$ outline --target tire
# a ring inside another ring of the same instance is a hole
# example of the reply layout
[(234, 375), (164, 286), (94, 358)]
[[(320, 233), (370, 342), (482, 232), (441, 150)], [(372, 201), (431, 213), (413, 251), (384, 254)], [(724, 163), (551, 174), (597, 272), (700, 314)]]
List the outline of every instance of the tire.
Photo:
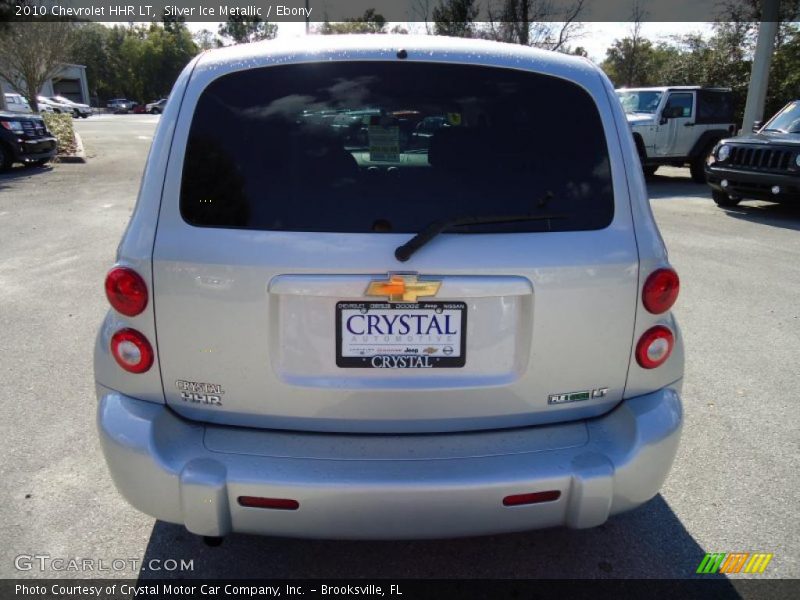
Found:
[(0, 172), (4, 172), (8, 171), (11, 167), (13, 163), (13, 159), (8, 149), (4, 145), (0, 143)]
[(706, 177), (704, 169), (707, 159), (713, 149), (713, 145), (709, 145), (692, 160), (690, 164), (690, 172), (692, 181), (696, 183), (706, 183)]
[(729, 196), (728, 194), (719, 190), (712, 189), (712, 198), (717, 205), (717, 206), (725, 208), (730, 207), (735, 207), (741, 202), (741, 198), (737, 198)]
[(643, 165), (643, 171), (646, 178), (653, 177), (656, 172), (658, 168), (658, 165)]

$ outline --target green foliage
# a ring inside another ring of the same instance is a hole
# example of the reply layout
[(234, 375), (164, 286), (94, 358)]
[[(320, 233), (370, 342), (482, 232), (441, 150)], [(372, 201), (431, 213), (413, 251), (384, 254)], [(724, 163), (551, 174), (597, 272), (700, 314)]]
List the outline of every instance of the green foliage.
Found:
[(475, 37), (476, 30), (475, 19), (478, 15), (479, 9), (474, 0), (441, 0), (439, 5), (433, 9), (434, 34), (456, 37)]
[(253, 20), (248, 20), (241, 16), (230, 16), (227, 21), (219, 26), (218, 32), (221, 37), (226, 40), (230, 40), (233, 44), (248, 43), (270, 39), (274, 39), (277, 34), (278, 26), (275, 24), (262, 21), (257, 17)]
[(800, 29), (796, 29), (786, 34), (783, 42), (773, 57), (770, 72), (770, 85), (766, 99), (765, 118), (772, 116), (786, 103), (791, 100), (800, 98)]
[(98, 99), (101, 105), (111, 98), (124, 97), (141, 102), (147, 102), (167, 96), (183, 67), (200, 51), (183, 22), (172, 20), (165, 26), (155, 23), (148, 25), (107, 27), (98, 23), (83, 23), (79, 25), (79, 31), (70, 58), (71, 62), (86, 65), (91, 96)]
[(325, 35), (336, 34), (379, 34), (386, 33), (387, 24), (386, 19), (372, 8), (365, 11), (361, 17), (347, 20), (343, 22), (330, 22), (326, 20), (322, 24), (316, 31), (321, 34)]
[(42, 117), (49, 132), (57, 138), (59, 155), (67, 155), (74, 154), (76, 147), (72, 116), (67, 114), (43, 113)]

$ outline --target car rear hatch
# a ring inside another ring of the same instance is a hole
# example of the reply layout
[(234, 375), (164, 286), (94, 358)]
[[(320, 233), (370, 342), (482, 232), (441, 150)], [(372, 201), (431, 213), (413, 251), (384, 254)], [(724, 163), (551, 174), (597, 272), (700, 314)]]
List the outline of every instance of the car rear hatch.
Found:
[[(586, 417), (603, 413), (621, 399), (627, 373), (636, 305), (638, 260), (619, 148), (606, 101), (600, 78), (592, 74), (603, 101), (597, 105), (586, 88), (549, 75), (477, 65), (453, 65), (394, 60), (279, 65), (240, 71), (214, 79), (203, 91), (187, 92), (173, 143), (153, 256), (154, 298), (160, 364), (167, 403), (181, 414), (198, 420), (255, 427), (348, 432), (430, 432), (512, 427)], [(436, 234), (405, 261), (397, 260), (395, 250), (433, 222), (473, 216), (476, 222)], [(482, 222), (507, 216), (530, 218), (498, 223)]]

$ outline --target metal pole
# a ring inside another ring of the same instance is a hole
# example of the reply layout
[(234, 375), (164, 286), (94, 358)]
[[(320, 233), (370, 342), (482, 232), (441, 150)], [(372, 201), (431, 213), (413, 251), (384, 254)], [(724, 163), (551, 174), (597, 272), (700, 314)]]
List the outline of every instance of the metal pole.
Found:
[(305, 22), (305, 34), (308, 35), (309, 33), (309, 6), (310, 0), (305, 0), (305, 7), (306, 11)]
[(753, 61), (742, 127), (740, 134), (745, 135), (750, 134), (754, 122), (763, 119), (764, 108), (769, 76), (769, 69), (776, 36), (778, 28), (778, 6), (779, 0), (762, 0), (762, 19), (760, 23), (755, 53)]

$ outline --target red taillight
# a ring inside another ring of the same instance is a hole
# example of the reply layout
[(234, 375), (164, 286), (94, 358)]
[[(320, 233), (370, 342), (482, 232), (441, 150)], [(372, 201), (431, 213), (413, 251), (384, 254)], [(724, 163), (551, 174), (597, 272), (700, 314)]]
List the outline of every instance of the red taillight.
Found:
[(677, 273), (671, 269), (658, 269), (649, 275), (644, 285), (642, 293), (642, 300), (645, 307), (648, 311), (654, 314), (660, 314), (665, 312), (671, 308), (678, 297), (680, 284)]
[(118, 364), (124, 369), (132, 373), (141, 373), (145, 372), (152, 366), (154, 358), (152, 347), (144, 335), (136, 330), (127, 328), (118, 331), (111, 337), (111, 352)]
[(108, 300), (114, 309), (125, 316), (135, 316), (144, 311), (148, 301), (148, 293), (146, 285), (142, 277), (130, 268), (122, 267), (115, 267), (108, 274), (105, 281), (105, 289)]
[(556, 500), (560, 497), (561, 492), (557, 490), (549, 490), (549, 491), (521, 494), (506, 496), (503, 500), (503, 506), (515, 506), (547, 502)]
[(674, 334), (666, 327), (658, 325), (648, 330), (642, 336), (637, 344), (636, 353), (636, 358), (639, 365), (646, 369), (652, 369), (657, 367), (664, 363), (669, 357), (673, 348), (674, 342)]
[(282, 510), (296, 510), (299, 508), (299, 504), (296, 500), (290, 499), (272, 498), (248, 496), (238, 496), (238, 502), (241, 506), (248, 507), (273, 509)]

